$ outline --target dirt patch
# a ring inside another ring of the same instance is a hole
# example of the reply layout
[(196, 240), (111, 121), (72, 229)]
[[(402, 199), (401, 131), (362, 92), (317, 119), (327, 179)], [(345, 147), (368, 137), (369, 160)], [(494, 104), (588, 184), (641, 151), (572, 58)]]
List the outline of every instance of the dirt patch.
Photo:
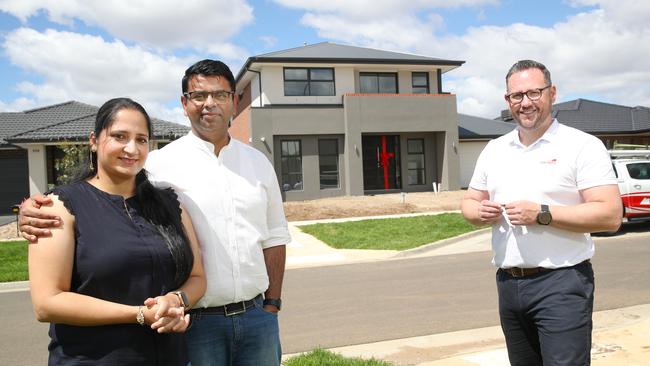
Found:
[[(432, 192), (408, 193), (403, 196), (399, 194), (385, 194), (370, 196), (352, 196), (328, 198), (315, 200), (286, 202), (284, 206), (286, 216), (289, 221), (297, 221), (353, 217), (389, 215), (394, 214), (429, 212), (458, 210), (465, 191), (445, 191), (436, 195)], [(0, 227), (0, 240), (5, 239), (17, 238), (15, 222)]]
[(357, 196), (337, 197), (306, 201), (285, 202), (284, 207), (288, 221), (296, 221), (353, 217), (412, 213), (459, 210), (461, 200), (466, 191), (446, 191), (436, 195), (432, 192), (406, 193), (403, 199), (401, 194), (384, 194), (372, 196)]
[(0, 240), (14, 239), (18, 238), (17, 230), (15, 221), (11, 223), (1, 226), (0, 227)]

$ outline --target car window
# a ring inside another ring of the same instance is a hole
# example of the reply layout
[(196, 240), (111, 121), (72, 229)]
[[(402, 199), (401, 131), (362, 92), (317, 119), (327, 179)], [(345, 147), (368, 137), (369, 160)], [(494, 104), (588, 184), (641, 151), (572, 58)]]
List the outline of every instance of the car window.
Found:
[(650, 163), (646, 162), (641, 163), (633, 163), (627, 164), (627, 169), (629, 174), (631, 178), (641, 180), (650, 180)]

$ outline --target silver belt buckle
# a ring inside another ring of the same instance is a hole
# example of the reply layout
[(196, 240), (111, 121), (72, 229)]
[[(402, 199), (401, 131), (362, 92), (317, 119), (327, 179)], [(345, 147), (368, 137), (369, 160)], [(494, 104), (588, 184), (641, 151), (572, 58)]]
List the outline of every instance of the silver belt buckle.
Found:
[(239, 310), (238, 310), (231, 312), (228, 311), (228, 306), (226, 305), (224, 305), (224, 314), (227, 318), (228, 317), (244, 313), (246, 312), (246, 306), (245, 301), (242, 301), (242, 308)]

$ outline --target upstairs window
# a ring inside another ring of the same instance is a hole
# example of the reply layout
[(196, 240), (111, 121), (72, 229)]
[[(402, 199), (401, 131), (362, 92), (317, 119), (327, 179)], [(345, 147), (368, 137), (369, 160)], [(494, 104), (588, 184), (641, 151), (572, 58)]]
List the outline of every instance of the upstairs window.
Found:
[(369, 73), (365, 72), (360, 74), (360, 93), (366, 93), (375, 94), (379, 93), (394, 94), (398, 93), (397, 74), (395, 73)]
[(417, 94), (426, 94), (430, 93), (429, 76), (427, 72), (412, 72), (412, 93)]
[(335, 96), (334, 72), (334, 68), (284, 68), (284, 96)]

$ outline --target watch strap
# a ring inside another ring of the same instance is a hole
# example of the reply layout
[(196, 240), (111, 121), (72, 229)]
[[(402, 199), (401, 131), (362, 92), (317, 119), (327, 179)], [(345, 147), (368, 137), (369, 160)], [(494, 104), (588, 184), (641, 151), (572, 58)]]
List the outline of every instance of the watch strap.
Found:
[(279, 311), (281, 308), (282, 303), (281, 299), (276, 299), (266, 298), (265, 300), (264, 298), (263, 304), (264, 306), (269, 305), (275, 306)]
[(176, 295), (178, 298), (181, 306), (185, 309), (189, 309), (189, 300), (186, 294), (182, 291), (173, 291), (172, 293)]

